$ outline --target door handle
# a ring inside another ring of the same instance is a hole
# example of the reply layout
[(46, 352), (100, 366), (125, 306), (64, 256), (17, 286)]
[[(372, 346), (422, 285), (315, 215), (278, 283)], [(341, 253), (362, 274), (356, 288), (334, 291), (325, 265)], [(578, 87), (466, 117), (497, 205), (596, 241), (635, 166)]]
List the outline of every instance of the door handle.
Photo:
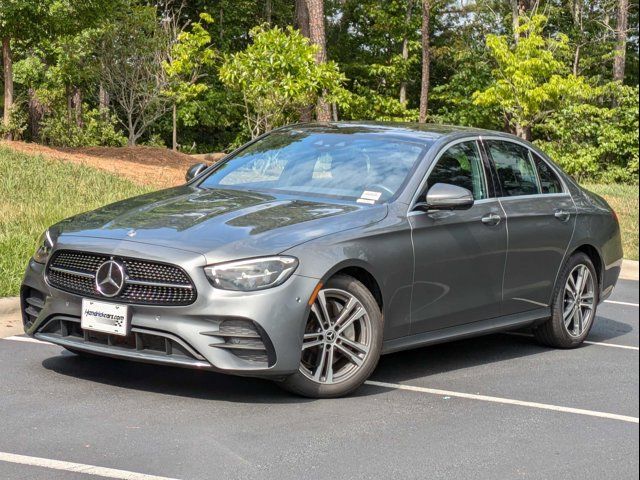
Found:
[(501, 222), (502, 218), (498, 215), (494, 213), (493, 213), (486, 215), (481, 219), (482, 223), (488, 226), (495, 226), (499, 224)]
[(563, 222), (567, 222), (570, 219), (571, 213), (567, 211), (562, 209), (559, 209), (554, 212), (554, 217)]

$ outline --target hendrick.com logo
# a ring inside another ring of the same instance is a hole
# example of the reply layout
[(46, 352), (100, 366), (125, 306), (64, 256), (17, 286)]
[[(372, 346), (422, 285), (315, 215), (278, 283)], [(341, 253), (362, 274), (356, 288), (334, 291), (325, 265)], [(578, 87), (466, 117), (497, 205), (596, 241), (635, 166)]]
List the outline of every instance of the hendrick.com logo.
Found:
[(84, 312), (86, 316), (90, 316), (95, 317), (107, 319), (118, 321), (123, 321), (125, 316), (121, 315), (117, 315), (100, 312), (87, 309)]

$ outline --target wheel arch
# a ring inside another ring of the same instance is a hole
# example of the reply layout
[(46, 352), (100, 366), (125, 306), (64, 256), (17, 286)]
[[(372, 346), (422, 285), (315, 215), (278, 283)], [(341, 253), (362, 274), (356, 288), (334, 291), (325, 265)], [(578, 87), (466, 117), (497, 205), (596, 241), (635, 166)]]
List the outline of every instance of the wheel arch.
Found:
[(361, 282), (372, 294), (382, 313), (384, 313), (384, 304), (385, 306), (383, 291), (373, 272), (374, 270), (370, 265), (365, 262), (352, 260), (339, 263), (336, 265), (323, 276), (322, 283), (325, 284), (330, 278), (341, 274), (350, 276)]
[(592, 262), (595, 268), (597, 276), (599, 291), (602, 292), (603, 286), (604, 269), (605, 269), (604, 261), (601, 253), (593, 244), (589, 243), (584, 243), (575, 248), (567, 258), (568, 259), (572, 256), (577, 253), (582, 253), (588, 256)]

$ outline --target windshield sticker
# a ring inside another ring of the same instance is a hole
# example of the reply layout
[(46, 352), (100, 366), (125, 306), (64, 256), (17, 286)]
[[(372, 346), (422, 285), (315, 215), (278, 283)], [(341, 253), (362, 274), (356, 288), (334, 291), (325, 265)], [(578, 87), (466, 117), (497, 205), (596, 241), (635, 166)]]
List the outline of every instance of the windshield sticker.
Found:
[(374, 204), (376, 203), (374, 202), (376, 201), (367, 199), (361, 198), (356, 199), (357, 203)]
[(375, 201), (379, 200), (382, 194), (381, 192), (369, 191), (364, 190), (361, 195), (361, 199), (371, 200)]

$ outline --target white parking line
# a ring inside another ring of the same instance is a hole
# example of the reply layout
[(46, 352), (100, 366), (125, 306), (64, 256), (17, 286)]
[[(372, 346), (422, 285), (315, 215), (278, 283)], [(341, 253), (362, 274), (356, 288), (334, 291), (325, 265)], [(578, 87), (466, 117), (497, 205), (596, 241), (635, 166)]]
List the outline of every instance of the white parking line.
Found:
[(534, 402), (482, 395), (428, 388), (401, 384), (383, 382), (368, 380), (364, 384), (393, 389), (444, 396), (476, 400), (494, 403), (514, 405), (545, 410), (589, 416), (621, 421), (625, 422), (639, 424), (639, 419), (634, 417), (603, 412), (559, 406)]
[[(582, 343), (586, 344), (614, 348), (631, 350), (635, 351), (639, 351), (640, 349), (639, 347), (625, 345), (602, 342), (588, 341), (586, 340)], [(535, 335), (521, 332), (503, 332), (504, 335), (524, 337), (530, 338), (534, 338)]]
[(0, 452), (0, 461), (33, 466), (51, 469), (98, 476), (115, 479), (126, 480), (178, 480), (170, 478), (122, 470), (69, 462), (15, 454), (4, 452)]
[(636, 303), (625, 302), (619, 301), (605, 300), (604, 303), (614, 304), (618, 305), (629, 306), (638, 308), (640, 305)]
[(639, 351), (640, 349), (639, 347), (631, 346), (616, 344), (601, 342), (588, 341), (584, 341), (583, 343), (593, 345), (608, 347), (615, 348)]
[(43, 341), (33, 338), (25, 336), (19, 336), (15, 335), (17, 336), (13, 336), (2, 338), (2, 340), (6, 340), (17, 341), (21, 342), (34, 343), (46, 345), (55, 345), (51, 343)]

